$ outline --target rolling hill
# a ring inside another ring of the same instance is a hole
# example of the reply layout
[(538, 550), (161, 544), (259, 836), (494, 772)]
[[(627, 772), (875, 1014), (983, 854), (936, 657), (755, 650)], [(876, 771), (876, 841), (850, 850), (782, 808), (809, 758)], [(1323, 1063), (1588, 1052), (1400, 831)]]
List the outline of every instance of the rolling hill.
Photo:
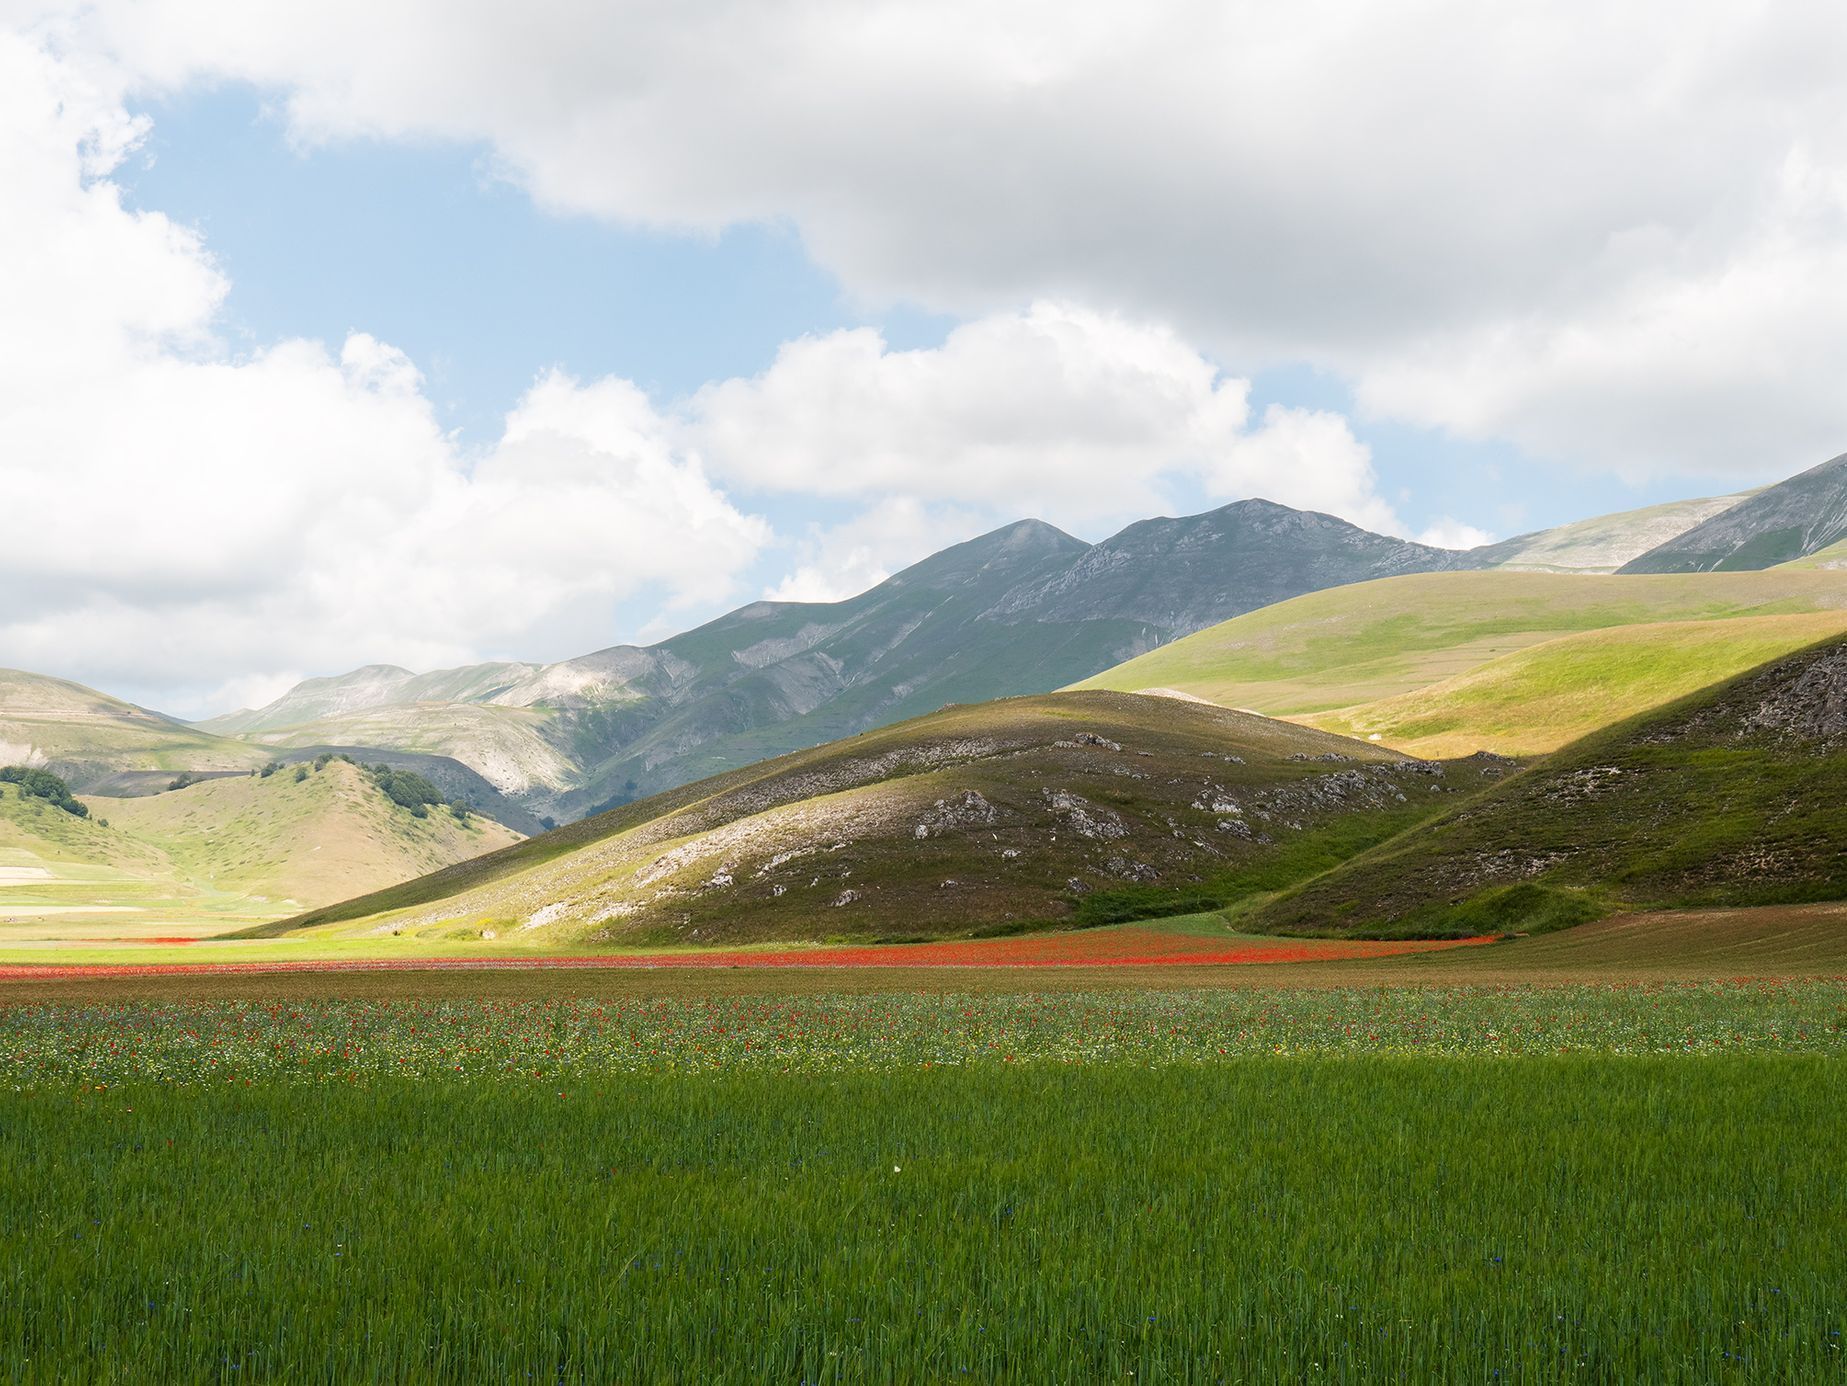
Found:
[(1205, 629), (1084, 681), (1078, 687), (1167, 692), (1282, 717), (1422, 755), (1459, 755), (1482, 749), (1513, 755), (1545, 754), (1595, 729), (1847, 628), (1847, 573), (1786, 567), (1766, 572), (1631, 577), (1498, 572), (1445, 573), (1409, 576), (1312, 594)]
[(1586, 738), (1476, 798), (1254, 910), (1242, 924), (1266, 930), (1401, 935), (1456, 935), (1503, 929), (1541, 931), (1627, 908), (1770, 905), (1847, 898), (1847, 816), (1841, 812), (1841, 787), (1847, 774), (1847, 640), (1834, 638)]
[(420, 675), (382, 665), (304, 684), (271, 705), (201, 724), (272, 747), (351, 742), (439, 753), (462, 760), (534, 810), (565, 817), (961, 702), (1048, 691), (1207, 624), (1304, 592), (1387, 575), (1465, 566), (1467, 556), (1370, 533), (1335, 518), (1251, 499), (1198, 516), (1144, 521), (1092, 546), (1038, 521), (1022, 521), (934, 555), (855, 597), (836, 603), (757, 602), (652, 647), (617, 647), (551, 666), (493, 664)]
[(213, 933), (404, 880), (518, 841), (518, 835), (479, 814), (460, 822), (447, 808), (426, 809), (422, 818), (390, 800), (371, 774), (337, 759), (326, 764), (205, 780), (175, 791), (129, 799), (88, 797), (89, 818), (80, 818), (0, 784), (0, 935), (9, 941), (52, 936)]
[(173, 772), (237, 772), (260, 765), (269, 757), (253, 746), (205, 731), (66, 680), (15, 670), (0, 670), (0, 764), (44, 765), (81, 790), (123, 772), (171, 777)]
[(43, 766), (80, 792), (123, 799), (161, 793), (181, 774), (196, 780), (241, 776), (277, 757), (293, 765), (333, 751), (419, 773), (432, 781), (448, 798), (460, 800), (522, 834), (539, 830), (538, 820), (502, 795), (484, 776), (451, 757), (418, 748), (382, 749), (351, 733), (363, 729), (322, 724), (278, 751), (173, 719), (66, 680), (15, 670), (0, 670), (0, 764)]
[(1415, 822), (1507, 770), (1489, 758), (1443, 767), (1246, 713), (1113, 693), (1030, 696), (954, 708), (687, 786), (378, 894), (263, 928), (264, 935), (320, 929), (334, 933), (605, 944), (952, 935), (1052, 922), (1097, 922), (1213, 905), (1301, 878)]
[(1847, 538), (1847, 453), (1760, 492), (1623, 565), (1623, 573), (1668, 573), (1758, 570), (1807, 556)]

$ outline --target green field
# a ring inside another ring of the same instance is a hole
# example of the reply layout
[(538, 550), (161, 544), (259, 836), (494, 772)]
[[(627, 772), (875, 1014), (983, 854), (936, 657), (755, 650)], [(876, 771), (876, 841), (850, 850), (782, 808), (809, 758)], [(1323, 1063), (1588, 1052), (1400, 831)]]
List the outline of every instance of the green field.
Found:
[(1520, 755), (1550, 752), (1579, 736), (1847, 628), (1847, 572), (1789, 567), (1762, 572), (1642, 576), (1477, 572), (1414, 575), (1323, 591), (1265, 608), (1171, 643), (1085, 681), (1077, 687), (1169, 691), (1366, 737), (1418, 755), (1453, 756), (1482, 749)]
[(1847, 1240), (1838, 1235), (1838, 1151), (1847, 1136), (1847, 986), (1824, 982), (1752, 987), (1007, 997), (372, 1003), (15, 1007), (0, 1012), (10, 1079), (0, 1097), (0, 1329), (13, 1379), (865, 1380), (1706, 1379), (1823, 1379), (1839, 1375)]

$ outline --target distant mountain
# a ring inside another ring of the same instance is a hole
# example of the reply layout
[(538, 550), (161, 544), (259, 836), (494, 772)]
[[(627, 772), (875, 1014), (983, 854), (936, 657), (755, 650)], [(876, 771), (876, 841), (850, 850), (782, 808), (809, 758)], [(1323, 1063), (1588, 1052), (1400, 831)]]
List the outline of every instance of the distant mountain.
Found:
[(1667, 573), (1763, 569), (1811, 555), (1847, 537), (1847, 453), (1780, 483), (1771, 486), (1625, 564), (1620, 571), (1627, 573)]
[(70, 681), (18, 670), (0, 670), (0, 764), (24, 764), (48, 767), (81, 790), (122, 772), (241, 771), (260, 764), (268, 758), (257, 748), (213, 734)]
[(295, 686), (285, 696), (257, 711), (242, 711), (199, 723), (201, 728), (224, 735), (235, 735), (338, 718), (345, 715), (382, 706), (434, 702), (469, 702), (486, 700), (539, 670), (543, 666), (511, 663), (490, 663), (420, 675), (392, 665), (371, 665), (341, 676), (309, 679)]
[(1512, 571), (1599, 574), (1614, 573), (1626, 564), (1750, 498), (1755, 491), (1724, 496), (1672, 502), (1583, 520), (1515, 537), (1470, 551), (1476, 566)]
[(114, 797), (135, 797), (162, 792), (181, 772), (194, 780), (244, 774), (274, 757), (292, 763), (339, 750), (366, 761), (417, 771), (454, 799), (461, 800), (521, 833), (539, 830), (538, 821), (472, 768), (453, 758), (351, 739), (311, 738), (281, 752), (173, 719), (70, 681), (17, 670), (0, 670), (0, 765), (19, 764), (49, 768), (81, 792)]
[(204, 724), (267, 744), (291, 746), (344, 738), (444, 754), (467, 763), (536, 810), (569, 816), (958, 703), (1048, 691), (1202, 627), (1301, 593), (1378, 577), (1472, 566), (1466, 555), (1371, 533), (1334, 517), (1249, 499), (1198, 516), (1145, 520), (1094, 546), (1038, 521), (1021, 521), (933, 555), (856, 597), (834, 603), (757, 602), (652, 647), (618, 647), (550, 666), (495, 664), (419, 676), (386, 666), (308, 682), (267, 707)]

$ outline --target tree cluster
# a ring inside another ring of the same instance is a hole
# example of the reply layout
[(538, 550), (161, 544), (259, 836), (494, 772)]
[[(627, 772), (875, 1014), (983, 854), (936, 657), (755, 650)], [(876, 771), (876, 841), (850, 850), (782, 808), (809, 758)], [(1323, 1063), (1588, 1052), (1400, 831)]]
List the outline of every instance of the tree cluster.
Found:
[(0, 768), (0, 783), (11, 783), (19, 786), (22, 794), (46, 800), (58, 808), (79, 818), (88, 818), (89, 809), (75, 798), (66, 782), (51, 772), (40, 769), (15, 765)]

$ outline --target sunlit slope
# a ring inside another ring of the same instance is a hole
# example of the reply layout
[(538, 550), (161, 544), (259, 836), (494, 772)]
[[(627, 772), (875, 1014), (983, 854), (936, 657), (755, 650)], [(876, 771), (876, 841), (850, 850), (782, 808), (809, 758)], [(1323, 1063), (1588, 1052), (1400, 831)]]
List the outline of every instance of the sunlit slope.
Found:
[(601, 944), (953, 935), (1038, 922), (1090, 922), (1213, 905), (1302, 877), (1422, 819), (1505, 768), (1487, 762), (1441, 768), (1302, 727), (1213, 707), (1115, 693), (1052, 694), (953, 708), (685, 787), (392, 890), (288, 922), (279, 929)]
[(457, 701), (368, 707), (277, 730), (256, 730), (245, 735), (258, 745), (295, 749), (325, 746), (383, 746), (421, 754), (448, 757), (470, 767), (502, 793), (521, 794), (539, 788), (556, 790), (568, 785), (577, 773), (577, 766), (544, 737), (545, 724), (554, 714), (542, 709), (461, 702)]
[(175, 859), (158, 844), (133, 835), (107, 817), (118, 801), (94, 799), (89, 818), (80, 818), (8, 785), (0, 785), (0, 944), (37, 946), (82, 940), (131, 940), (178, 936), (195, 937), (247, 926), (252, 921), (275, 916), (285, 908), (280, 902), (259, 901), (234, 890), (216, 890), (190, 879)]
[(0, 785), (0, 941), (11, 943), (97, 938), (191, 937), (217, 933), (410, 878), (519, 840), (516, 834), (476, 814), (461, 822), (446, 808), (429, 808), (422, 819), (390, 801), (363, 771), (337, 761), (298, 780), (293, 768), (265, 777), (246, 775), (207, 781), (155, 796), (131, 799), (86, 797), (91, 816), (82, 819), (8, 785)]
[(1302, 720), (1323, 729), (1381, 742), (1420, 756), (1462, 756), (1483, 749), (1514, 756), (1541, 755), (1628, 716), (1661, 705), (1836, 634), (1847, 633), (1847, 611), (1628, 626), (1563, 637), (1499, 657), (1467, 673), (1412, 692), (1345, 710), (1311, 715)]
[(17, 670), (0, 670), (0, 764), (45, 764), (80, 789), (123, 771), (212, 771), (241, 769), (261, 764), (268, 756), (254, 747), (203, 731), (72, 682)]
[(298, 767), (285, 768), (270, 776), (244, 776), (208, 781), (177, 791), (137, 799), (90, 801), (93, 813), (108, 817), (113, 827), (166, 853), (182, 878), (205, 888), (299, 909), (411, 878), (518, 841), (518, 835), (477, 813), (462, 821), (446, 808), (432, 807), (420, 819), (385, 796), (362, 769), (337, 759), (297, 779)]
[(1544, 930), (1625, 908), (1768, 905), (1847, 898), (1847, 823), (1842, 786), (1847, 783), (1847, 643), (1837, 638), (1587, 737), (1457, 808), (1261, 907), (1242, 923), (1264, 930), (1375, 934), (1469, 934), (1495, 929)]
[[(1475, 572), (1408, 576), (1316, 593), (1234, 619), (1131, 660), (1080, 685), (1135, 690), (1157, 689), (1359, 733), (1419, 754), (1449, 754), (1479, 749), (1525, 753), (1554, 749), (1592, 725), (1603, 725), (1847, 625), (1847, 573), (1782, 568), (1765, 572), (1640, 576)], [(1760, 621), (1734, 650), (1711, 623)], [(1605, 638), (1568, 644), (1566, 637), (1592, 634)], [(1530, 657), (1496, 665), (1525, 651)], [(1692, 622), (1678, 633), (1664, 627)]]

